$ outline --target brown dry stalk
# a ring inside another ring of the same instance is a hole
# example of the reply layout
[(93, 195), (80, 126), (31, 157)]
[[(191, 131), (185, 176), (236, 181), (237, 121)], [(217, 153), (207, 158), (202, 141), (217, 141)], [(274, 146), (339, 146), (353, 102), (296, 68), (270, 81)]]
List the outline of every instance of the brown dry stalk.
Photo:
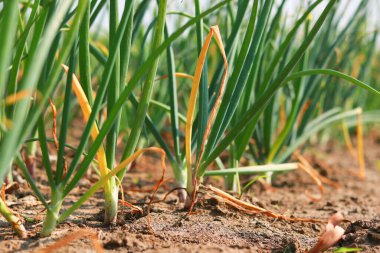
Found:
[(120, 204), (125, 207), (128, 207), (132, 209), (132, 213), (137, 213), (142, 214), (143, 212), (143, 211), (140, 207), (136, 206), (129, 202), (124, 200), (119, 200), (119, 204)]
[(335, 188), (340, 188), (339, 184), (319, 174), (319, 172), (315, 170), (309, 162), (308, 162), (298, 151), (294, 153), (295, 158), (300, 162), (298, 164), (300, 169), (301, 169), (311, 176), (311, 177), (318, 187), (320, 192), (320, 196), (316, 196), (311, 194), (306, 190), (305, 189), (305, 193), (311, 200), (315, 201), (319, 201), (322, 197), (324, 192), (323, 182), (324, 183), (331, 186)]
[[(165, 194), (163, 198), (155, 201), (152, 201), (152, 204), (160, 203), (165, 201), (169, 195), (176, 191), (182, 190), (186, 190), (186, 188), (182, 187), (177, 187), (172, 189), (171, 189)], [(128, 205), (133, 205), (138, 208), (140, 208), (134, 205), (141, 204), (149, 204), (149, 202), (141, 203), (141, 202), (133, 204), (128, 202), (127, 206)]]
[(230, 200), (216, 195), (210, 194), (207, 195), (209, 196), (216, 199), (221, 202), (223, 202), (245, 213), (254, 215), (257, 214), (264, 213), (265, 215), (265, 212), (259, 211), (255, 211), (249, 210), (245, 208), (239, 204), (235, 203), (236, 202), (230, 201)]
[[(164, 202), (170, 194), (171, 194), (176, 191), (183, 191), (183, 189), (186, 193), (187, 194), (188, 194), (186, 190), (186, 188), (182, 187), (177, 187), (170, 190), (170, 191), (166, 193), (164, 197), (159, 201), (157, 202)], [(190, 197), (189, 195), (188, 197)]]
[(103, 248), (98, 239), (97, 233), (84, 229), (80, 229), (78, 230), (71, 232), (73, 233), (68, 234), (57, 241), (51, 245), (48, 246), (42, 249), (36, 250), (35, 253), (48, 253), (55, 252), (59, 249), (67, 245), (71, 242), (81, 238), (89, 238), (93, 244), (93, 248), (95, 252), (100, 253), (104, 252)]
[[(52, 110), (53, 118), (53, 122), (52, 133), (54, 141), (54, 143), (57, 153), (59, 149), (59, 144), (57, 136), (57, 112), (56, 107), (51, 99), (49, 99), (49, 102)], [(66, 175), (67, 171), (67, 165), (65, 157), (63, 157), (64, 168), (64, 172), (63, 177)]]
[(309, 98), (303, 106), (298, 117), (297, 124), (298, 127), (300, 125), (302, 120), (304, 116), (304, 115), (311, 104), (311, 100)]
[(52, 110), (53, 118), (53, 123), (52, 132), (55, 146), (57, 151), (58, 151), (59, 144), (58, 143), (57, 133), (56, 129), (57, 123), (57, 111), (55, 106), (51, 99), (49, 99), (49, 102)]
[(281, 214), (278, 214), (269, 210), (257, 206), (252, 204), (245, 201), (240, 200), (225, 192), (217, 188), (210, 185), (206, 188), (215, 194), (208, 194), (210, 195), (217, 198), (217, 199), (221, 199), (225, 201), (225, 203), (238, 209), (248, 214), (256, 214), (261, 213), (270, 217), (277, 219), (286, 220), (288, 221), (307, 222), (319, 223), (324, 221), (317, 219), (305, 218), (301, 218), (287, 217)]
[(307, 190), (305, 190), (305, 194), (312, 200), (314, 201), (318, 201), (321, 200), (324, 192), (324, 188), (322, 183), (318, 175), (312, 170), (307, 166), (306, 167), (303, 163), (299, 163), (298, 165), (300, 169), (301, 169), (311, 176), (311, 177), (318, 187), (320, 192), (320, 195), (318, 196), (312, 194)]
[(208, 137), (210, 133), (211, 127), (221, 102), (225, 86), (228, 70), (228, 61), (225, 52), (223, 43), (218, 26), (212, 26), (209, 33), (206, 38), (200, 53), (199, 56), (193, 81), (192, 89), (190, 97), (189, 108), (187, 115), (186, 132), (186, 156), (187, 166), (188, 170), (191, 169), (191, 141), (192, 121), (195, 104), (195, 101), (206, 56), (209, 47), (211, 42), (212, 37), (215, 37), (218, 47), (222, 55), (224, 63), (224, 72), (222, 78), (220, 87), (213, 107), (210, 114), (202, 140), (199, 153), (198, 160), (197, 160), (193, 176), (193, 188), (192, 197), (190, 205), (189, 212), (191, 212), (196, 200), (197, 184), (197, 176), (204, 150), (205, 145)]
[(313, 167), (308, 161), (305, 157), (298, 153), (295, 153), (296, 156), (298, 160), (311, 170), (320, 180), (322, 183), (326, 184), (335, 188), (339, 188), (340, 186), (339, 184), (331, 180), (324, 176), (323, 176), (317, 171)]
[[(145, 193), (154, 191), (154, 187), (144, 188), (142, 189), (138, 187), (129, 187), (127, 191), (130, 192), (132, 192)], [(165, 186), (166, 183), (170, 181), (174, 181), (174, 178), (169, 178), (165, 179), (163, 184), (161, 185), (163, 186), (165, 190), (169, 190), (170, 188), (167, 186)]]
[(34, 154), (33, 155), (29, 155), (28, 150), (24, 148), (23, 153), (23, 157), (25, 161), (25, 164), (29, 172), (34, 179), (35, 169), (36, 164)]
[(143, 210), (139, 207), (135, 206), (132, 204), (126, 201), (125, 202), (124, 194), (124, 190), (122, 184), (118, 178), (119, 177), (116, 177), (119, 182), (120, 191), (121, 191), (122, 200), (119, 200), (119, 204), (121, 204), (123, 206), (128, 207), (132, 209), (132, 213), (138, 213), (142, 214), (143, 212)]
[[(270, 214), (271, 212), (263, 208), (256, 206), (244, 201), (240, 200), (225, 192), (217, 188), (210, 185), (207, 188), (220, 197), (226, 200), (235, 204), (237, 204), (242, 208), (251, 211), (266, 213)], [(270, 216), (275, 217), (277, 216), (274, 216), (270, 215)]]

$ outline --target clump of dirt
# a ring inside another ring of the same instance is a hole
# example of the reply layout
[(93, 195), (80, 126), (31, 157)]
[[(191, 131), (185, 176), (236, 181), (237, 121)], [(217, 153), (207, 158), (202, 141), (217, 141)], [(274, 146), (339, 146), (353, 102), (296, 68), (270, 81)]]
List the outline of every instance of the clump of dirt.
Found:
[(342, 246), (355, 246), (357, 247), (361, 245), (367, 245), (373, 247), (380, 246), (380, 220), (373, 219), (368, 221), (359, 220), (351, 223), (347, 228), (344, 236), (340, 244)]
[[(149, 231), (146, 215), (131, 214), (128, 209), (123, 207), (119, 214), (118, 224), (112, 228), (102, 225), (103, 210), (102, 193), (99, 192), (69, 218), (57, 227), (51, 237), (45, 238), (38, 237), (45, 211), (43, 207), (32, 194), (27, 184), (20, 179), (19, 187), (7, 195), (7, 203), (24, 217), (26, 227), (29, 232), (29, 238), (24, 240), (18, 239), (13, 233), (3, 218), (0, 219), (0, 252), (33, 252), (53, 243), (69, 233), (75, 233), (81, 228), (98, 234), (98, 240), (107, 252), (284, 252), (305, 252), (313, 246), (323, 232), (325, 223), (294, 222), (273, 219), (262, 214), (252, 215), (245, 214), (205, 194), (201, 194), (194, 214), (188, 215), (179, 202), (176, 194), (172, 194), (164, 201), (154, 204), (151, 209), (151, 223), (154, 233)], [(346, 229), (345, 235), (335, 247), (350, 247), (361, 248), (363, 252), (380, 252), (380, 186), (380, 172), (378, 166), (380, 151), (376, 138), (367, 138), (365, 145), (366, 149), (367, 177), (365, 181), (359, 180), (355, 173), (357, 169), (356, 161), (345, 148), (335, 144), (328, 153), (324, 147), (311, 148), (306, 153), (306, 157), (320, 173), (339, 184), (340, 188), (326, 187), (322, 201), (311, 201), (304, 193), (305, 189), (311, 192), (319, 190), (310, 178), (302, 171), (296, 171), (285, 174), (280, 174), (275, 177), (273, 187), (269, 189), (260, 183), (255, 183), (249, 192), (243, 196), (243, 200), (290, 217), (311, 218), (327, 220), (330, 215), (337, 212), (343, 213), (345, 220), (341, 226)], [(149, 190), (161, 171), (157, 168), (159, 160), (154, 157), (148, 157), (137, 162), (134, 169), (127, 176), (124, 185), (127, 200), (145, 209), (150, 195)], [(80, 238), (61, 248), (58, 252), (92, 252), (92, 244), (90, 238)], [(80, 185), (65, 202), (63, 209), (68, 208), (91, 184), (92, 178), (82, 180)], [(37, 179), (44, 194), (48, 194), (45, 176), (37, 170)], [(156, 199), (161, 199), (174, 185), (168, 184), (160, 190)], [(210, 178), (205, 183), (222, 187), (221, 180)], [(243, 181), (250, 178), (242, 178)]]

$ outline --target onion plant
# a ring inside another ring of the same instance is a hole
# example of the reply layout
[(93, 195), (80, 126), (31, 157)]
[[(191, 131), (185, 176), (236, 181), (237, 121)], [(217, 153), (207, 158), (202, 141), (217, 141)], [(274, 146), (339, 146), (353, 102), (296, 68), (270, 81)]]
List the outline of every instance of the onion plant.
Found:
[[(42, 111), (46, 106), (50, 94), (55, 86), (60, 74), (60, 65), (67, 57), (73, 45), (83, 14), (89, 1), (82, 1), (78, 4), (72, 24), (64, 39), (59, 56), (55, 60), (55, 55), (58, 45), (58, 40), (62, 32), (60, 29), (70, 10), (73, 1), (48, 2), (39, 0), (19, 5), (18, 1), (4, 1), (2, 11), (1, 30), (7, 36), (1, 36), (4, 41), (1, 45), (1, 98), (23, 94), (27, 94), (19, 99), (13, 104), (2, 108), (2, 118), (7, 118), (9, 125), (2, 129), (2, 136), (0, 146), (1, 153), (0, 172), (1, 181), (10, 170), (12, 162), (17, 156), (24, 141), (34, 130)], [(15, 219), (6, 218), (17, 232), (22, 233), (19, 228), (20, 222), (15, 223)], [(16, 80), (21, 67), (23, 76), (20, 81)], [(3, 217), (10, 217), (6, 210), (2, 209)], [(18, 22), (20, 17), (27, 18), (26, 23)], [(49, 75), (43, 74), (50, 71)], [(27, 14), (30, 8), (31, 12)]]
[[(21, 30), (21, 35), (15, 49), (17, 53), (11, 65), (10, 56), (5, 56), (1, 77), (6, 77), (10, 74), (10, 81), (22, 68), (23, 74), (20, 84), (16, 82), (0, 86), (8, 88), (1, 92), (11, 95), (29, 93), (14, 104), (10, 110), (10, 118), (11, 126), (3, 130), (3, 137), (1, 141), (1, 179), (9, 169), (12, 159), (17, 158), (17, 162), (36, 195), (44, 205), (47, 211), (41, 235), (49, 235), (55, 227), (59, 218), (59, 213), (65, 197), (79, 181), (78, 174), (86, 170), (77, 171), (77, 177), (71, 178), (75, 170), (87, 141), (89, 132), (95, 121), (95, 117), (99, 110), (108, 85), (112, 76), (116, 79), (113, 84), (116, 90), (121, 89), (115, 76), (119, 74), (117, 68), (114, 68), (116, 60), (120, 61), (119, 52), (126, 53), (122, 59), (125, 68), (125, 57), (128, 57), (128, 48), (120, 47), (122, 40), (127, 46), (130, 39), (128, 25), (132, 25), (132, 17), (133, 1), (125, 5), (122, 17), (116, 31), (110, 32), (110, 53), (103, 76), (102, 83), (93, 104), (93, 109), (80, 145), (77, 149), (77, 154), (67, 169), (64, 157), (64, 151), (69, 118), (72, 75), (75, 68), (77, 51), (81, 52), (80, 67), (83, 78), (83, 87), (86, 91), (90, 101), (92, 101), (91, 74), (89, 72), (89, 39), (88, 35), (92, 16), (91, 12), (97, 13), (96, 8), (105, 4), (97, 1), (81, 1), (72, 9), (72, 1), (45, 2), (36, 1), (27, 4), (25, 8), (32, 8), (31, 14), (26, 18), (27, 22), (26, 26), (15, 27), (6, 34), (16, 33), (17, 29)], [(54, 172), (50, 162), (43, 114), (49, 98), (59, 83), (59, 79), (62, 75), (61, 63), (68, 62), (70, 69), (65, 90), (65, 95), (59, 139), (57, 165)], [(51, 191), (51, 199), (50, 204), (39, 191), (32, 177), (20, 157), (19, 153), (21, 146), (34, 130), (37, 125), (38, 137), (42, 153), (43, 162)], [(117, 209), (117, 188), (114, 176), (110, 177), (105, 183), (104, 187), (105, 195), (105, 222), (111, 222), (115, 220)], [(17, 24), (17, 18), (19, 10), (17, 1), (5, 1), (4, 13), (8, 14), (8, 8), (13, 8), (14, 15), (1, 21)], [(11, 52), (14, 47), (13, 41), (9, 40), (3, 48), (5, 53)], [(160, 9), (161, 24), (165, 19), (166, 3), (162, 2)], [(107, 166), (113, 166), (113, 161), (108, 164), (101, 164), (101, 177), (107, 173)], [(114, 148), (108, 148), (109, 162), (114, 160)], [(117, 93), (109, 95), (110, 104), (117, 100)], [(12, 217), (7, 220), (16, 228), (16, 223)], [(111, 8), (116, 8), (118, 2), (112, 1)], [(68, 32), (61, 28), (67, 25), (70, 20)], [(4, 217), (11, 216), (4, 211), (8, 209), (2, 208)], [(29, 98), (34, 94), (35, 99), (32, 104)], [(154, 46), (158, 46), (162, 40), (158, 39)], [(88, 154), (87, 159), (91, 161), (94, 157)], [(12, 29), (11, 25), (3, 25), (7, 29)], [(81, 34), (79, 41), (77, 35), (80, 28)], [(106, 161), (105, 157), (101, 157), (100, 162)], [(117, 117), (114, 125), (117, 130)], [(111, 130), (109, 139), (113, 139)], [(115, 23), (110, 26), (115, 27)]]
[[(336, 108), (330, 108), (319, 115), (315, 115), (317, 105), (321, 100), (321, 96), (328, 96), (331, 103), (329, 95), (331, 91), (337, 92), (342, 89), (336, 80), (347, 81), (372, 91), (378, 95), (377, 91), (352, 77), (325, 67), (330, 67), (334, 50), (345, 45), (346, 37), (357, 37), (357, 27), (362, 23), (367, 1), (363, 1), (358, 5), (358, 10), (342, 30), (338, 30), (339, 21), (333, 19), (334, 15), (329, 15), (316, 40), (311, 43), (312, 50), (306, 50), (295, 70), (284, 79), (283, 84), (290, 84), (280, 89), (272, 100), (268, 101), (268, 105), (253, 123), (237, 136), (230, 148), (231, 158), (239, 161), (246, 151), (247, 147), (256, 164), (282, 163), (288, 160), (294, 151), (309, 138), (316, 133), (324, 129), (329, 125), (346, 119), (356, 117), (361, 110), (354, 110), (350, 112), (341, 112)], [(309, 18), (311, 11), (320, 3), (316, 1), (295, 22), (289, 33), (284, 33), (285, 27), (280, 27), (282, 5), (277, 10), (267, 28), (268, 32), (261, 43), (263, 49), (273, 48), (277, 50), (266, 50), (254, 58), (257, 73), (251, 72), (249, 80), (242, 100), (239, 101), (238, 108), (235, 115), (231, 118), (232, 122), (238, 122), (249, 106), (255, 104), (255, 100), (267, 93), (266, 87), (272, 82), (277, 80), (274, 74), (280, 72), (288, 67), (286, 61), (292, 61), (292, 52), (298, 52), (299, 45), (296, 41), (298, 31), (303, 27), (303, 36), (306, 41), (313, 29)], [(345, 107), (344, 101), (335, 102), (334, 107), (338, 106)], [(332, 37), (332, 26), (336, 29), (335, 37)], [(231, 169), (228, 173), (230, 175), (239, 171)], [(254, 168), (250, 168), (252, 173), (261, 171)], [(331, 68), (345, 70), (334, 65)], [(362, 74), (366, 69), (364, 65), (361, 69)], [(319, 41), (325, 41), (322, 48)], [(350, 62), (345, 58), (341, 62)], [(330, 50), (325, 50), (327, 45)], [(353, 50), (353, 46), (348, 50)]]
[[(129, 163), (143, 152), (151, 150), (161, 153), (160, 149), (145, 149), (135, 152), (144, 122), (150, 122), (146, 114), (151, 98), (160, 54), (175, 40), (204, 17), (224, 6), (228, 1), (221, 2), (191, 19), (163, 41), (165, 25), (167, 0), (158, 2), (158, 11), (148, 57), (130, 79), (126, 80), (131, 52), (131, 44), (135, 35), (136, 27), (141, 26), (141, 19), (145, 11), (144, 7), (145, 1), (135, 8), (133, 1), (126, 1), (120, 20), (117, 16), (118, 12), (117, 1), (110, 1), (110, 26), (108, 55), (104, 55), (90, 40), (90, 29), (101, 10), (107, 6), (104, 1), (80, 1), (75, 5), (70, 1), (31, 1), (22, 6), (12, 1), (5, 1), (2, 13), (2, 27), (9, 36), (2, 46), (1, 74), (2, 78), (2, 98), (12, 95), (18, 98), (10, 107), (2, 105), (2, 116), (8, 124), (2, 124), (1, 148), (1, 179), (8, 173), (14, 158), (35, 194), (48, 211), (41, 232), (42, 236), (49, 235), (55, 227), (73, 212), (99, 188), (103, 186), (105, 197), (105, 223), (114, 223), (116, 219), (118, 202), (118, 189)], [(20, 152), (23, 143), (38, 140), (42, 155), (43, 166), (46, 173), (51, 191), (50, 201), (39, 191), (38, 186), (21, 157)], [(65, 158), (65, 148), (70, 147), (67, 143), (67, 136), (70, 128), (69, 123), (72, 116), (72, 89), (76, 94), (87, 122), (75, 154), (70, 163)], [(65, 212), (61, 214), (61, 208), (66, 196), (73, 190), (94, 160), (96, 155), (99, 164), (100, 180), (77, 202)], [(137, 116), (128, 130), (130, 133), (119, 165), (115, 165), (116, 140), (120, 132), (120, 115), (128, 98), (137, 108)], [(47, 137), (45, 115), (49, 99), (53, 100), (60, 95), (60, 90), (64, 91), (63, 105), (59, 117), (59, 136), (54, 140)], [(22, 229), (19, 220), (13, 213), (2, 205), (1, 212), (19, 233)], [(57, 166), (53, 169), (49, 156), (50, 149), (48, 143), (53, 141), (56, 145), (57, 153)], [(91, 80), (99, 66), (103, 71), (94, 98)], [(131, 93), (139, 82), (144, 82), (140, 99)], [(17, 80), (11, 85), (3, 85), (17, 75), (19, 71), (23, 73), (21, 80)], [(22, 22), (16, 22), (21, 7), (31, 14), (22, 16)], [(67, 65), (67, 79), (65, 83), (61, 82), (63, 75), (62, 63)], [(81, 81), (80, 85), (74, 74), (78, 64)], [(91, 134), (93, 142), (86, 153), (84, 152)], [(5, 118), (3, 111), (7, 111), (9, 107), (9, 117)], [(107, 110), (107, 118), (102, 118), (103, 110)], [(32, 138), (37, 130), (38, 138)], [(106, 137), (106, 146), (102, 147)], [(18, 24), (13, 26), (7, 23)], [(102, 109), (105, 101), (106, 107)]]
[[(248, 145), (252, 135), (261, 139), (255, 138), (255, 144), (262, 145), (260, 151), (254, 155), (266, 154), (266, 160), (258, 159), (259, 163), (269, 164), (273, 162), (280, 163), (285, 160), (274, 160), (285, 143), (290, 140), (290, 134), (297, 127), (296, 120), (300, 112), (301, 107), (298, 101), (305, 99), (304, 90), (311, 88), (302, 83), (302, 77), (321, 75), (331, 75), (345, 80), (379, 95), (379, 92), (364, 83), (337, 71), (326, 69), (312, 69), (306, 64), (308, 56), (308, 48), (313, 42), (316, 36), (328, 17), (329, 13), (334, 9), (335, 1), (330, 1), (314, 24), (311, 24), (308, 18), (312, 10), (322, 2), (317, 0), (309, 6), (305, 12), (295, 23), (288, 33), (283, 34), (283, 39), (276, 38), (280, 20), (281, 6), (270, 20), (270, 16), (274, 4), (267, 0), (261, 7), (255, 32), (250, 49), (246, 57), (246, 61), (237, 61), (237, 64), (242, 63), (241, 72), (232, 73), (228, 83), (226, 92), (216, 119), (220, 123), (215, 124), (211, 131), (210, 137), (206, 145), (205, 154), (201, 163), (198, 176), (200, 180), (208, 165), (229, 145), (234, 155), (233, 159), (239, 161)], [(293, 98), (288, 99), (291, 108), (281, 131), (276, 135), (276, 128), (273, 120), (279, 116), (274, 110), (274, 104), (281, 104), (281, 99), (278, 90), (292, 90)], [(292, 50), (290, 46), (302, 24), (304, 24), (305, 28), (303, 41)], [(276, 41), (280, 41), (277, 50), (268, 50)], [(228, 133), (224, 136), (224, 132), (229, 129)], [(234, 71), (238, 71), (235, 65)], [(267, 54), (270, 58), (266, 60)]]
[[(252, 155), (257, 163), (283, 162), (300, 146), (299, 138), (306, 140), (306, 136), (312, 136), (315, 132), (310, 130), (309, 122), (316, 117), (315, 113), (319, 112), (318, 117), (328, 120), (335, 115), (331, 110), (337, 110), (336, 106), (345, 108), (345, 101), (350, 96), (340, 96), (341, 100), (333, 102), (337, 94), (343, 94), (345, 90), (354, 90), (354, 87), (348, 87), (344, 85), (339, 85), (339, 80), (356, 82), (352, 78), (324, 68), (338, 69), (342, 71), (351, 71), (343, 65), (350, 63), (350, 51), (354, 50), (354, 45), (347, 48), (347, 53), (342, 52), (349, 38), (359, 38), (357, 28), (362, 22), (366, 8), (367, 1), (362, 1), (357, 10), (352, 16), (346, 26), (338, 30), (339, 20), (334, 19), (333, 15), (329, 16), (316, 41), (312, 44), (313, 50), (308, 50), (301, 60), (298, 71), (303, 72), (305, 77), (292, 81), (297, 74), (287, 80), (291, 85), (285, 87), (276, 95), (277, 99), (272, 100), (260, 119), (251, 136), (255, 144), (248, 144), (248, 135), (238, 140), (237, 157), (241, 157), (246, 146), (249, 145)], [(289, 53), (295, 46), (295, 33), (291, 36), (287, 36), (278, 42), (279, 53), (264, 53), (260, 61), (262, 66), (269, 62), (269, 70), (264, 68), (258, 73), (264, 76), (264, 84), (268, 82), (272, 71), (282, 68), (281, 63), (276, 66), (275, 62), (281, 57), (283, 62), (289, 57)], [(310, 22), (306, 19), (309, 14), (307, 11), (296, 23), (294, 27), (299, 26), (304, 20), (304, 36), (308, 35)], [(334, 63), (335, 50), (339, 50), (343, 54), (338, 65)], [(276, 39), (269, 37), (265, 43), (276, 43)], [(320, 110), (316, 110), (318, 104), (324, 104)], [(363, 66), (360, 72), (365, 73), (367, 67)], [(363, 80), (364, 75), (353, 75)], [(326, 97), (326, 101), (321, 103), (321, 97)], [(318, 41), (324, 41), (322, 48)], [(280, 153), (285, 151), (288, 156)], [(313, 128), (320, 128), (314, 124)], [(255, 90), (260, 92), (260, 87)], [(325, 122), (319, 121), (319, 125)], [(265, 59), (268, 54), (269, 60)], [(243, 103), (242, 107), (247, 106)]]
[[(242, 157), (253, 157), (255, 163), (265, 165), (252, 169), (233, 169), (243, 173), (294, 170), (294, 164), (270, 165), (287, 161), (291, 154), (315, 132), (337, 121), (348, 118), (347, 125), (351, 126), (358, 111), (352, 108), (363, 104), (348, 101), (353, 89), (339, 89), (348, 99), (325, 99), (341, 80), (351, 83), (380, 97), (380, 92), (358, 79), (365, 79), (368, 66), (362, 65), (360, 71), (354, 72), (356, 65), (347, 64), (355, 48), (351, 46), (344, 48), (346, 36), (358, 37), (365, 16), (360, 10), (365, 8), (367, 1), (363, 0), (357, 12), (343, 30), (338, 29), (339, 22), (331, 14), (336, 11), (338, 0), (329, 0), (315, 21), (309, 17), (324, 0), (316, 0), (305, 8), (294, 22), (285, 22), (284, 8), (286, 0), (277, 5), (275, 0), (261, 0), (219, 1), (203, 11), (200, 0), (194, 0), (194, 14), (167, 10), (168, 0), (125, 1), (120, 10), (118, 1), (89, 0), (23, 1), (4, 0), (0, 9), (0, 33), (8, 36), (0, 36), (0, 181), (9, 175), (13, 162), (19, 167), (34, 193), (46, 209), (41, 236), (47, 236), (100, 188), (104, 191), (104, 223), (113, 224), (117, 221), (119, 189), (131, 162), (143, 153), (150, 151), (161, 153), (163, 170), (166, 156), (171, 165), (175, 179), (180, 187), (186, 188), (188, 196), (187, 206), (191, 209), (195, 201), (197, 188), (205, 175), (224, 175), (231, 182), (231, 170), (205, 172), (215, 160), (221, 165), (220, 157), (226, 149), (230, 152), (231, 167), (237, 167)], [(22, 155), (23, 145), (37, 142), (41, 151), (43, 168), (50, 188), (50, 196), (42, 194)], [(66, 198), (85, 175), (91, 165), (97, 166), (99, 180), (66, 210), (61, 210)], [(25, 236), (26, 232), (17, 215), (8, 208), (4, 200), (0, 198), (0, 212), (20, 235)], [(68, 143), (74, 117), (84, 117), (85, 125), (78, 145), (74, 147)], [(57, 104), (57, 115), (52, 119), (58, 130), (51, 139), (46, 127), (49, 123), (49, 99), (52, 107)], [(99, 32), (100, 14), (104, 12), (109, 16), (107, 36)], [(375, 34), (365, 51), (368, 60), (375, 48)], [(376, 115), (372, 112), (363, 115), (363, 121), (373, 121)], [(65, 157), (67, 147), (76, 151), (71, 160)], [(339, 61), (334, 58), (338, 47), (345, 53)], [(57, 161), (54, 167), (50, 157), (51, 152), (56, 152)], [(171, 144), (162, 134), (169, 127)], [(322, 114), (314, 109), (319, 102), (323, 107)], [(161, 147), (139, 148), (154, 143)], [(167, 86), (157, 87), (157, 82), (167, 82)], [(176, 25), (167, 24), (167, 20), (176, 20)], [(337, 105), (350, 111), (339, 111)], [(319, 44), (322, 40), (328, 51)], [(118, 139), (122, 139), (123, 145), (118, 145)], [(214, 20), (223, 20), (218, 25)]]
[[(226, 150), (230, 149), (230, 159), (239, 161), (249, 147), (256, 163), (260, 164), (281, 163), (288, 160), (293, 151), (308, 139), (316, 131), (310, 131), (313, 124), (319, 123), (315, 129), (323, 130), (327, 122), (331, 124), (357, 115), (357, 110), (339, 114), (336, 110), (311, 121), (316, 115), (312, 112), (308, 118), (301, 112), (312, 99), (315, 104), (320, 100), (320, 95), (316, 95), (316, 91), (326, 92), (326, 88), (317, 84), (328, 81), (322, 77), (330, 76), (341, 79), (378, 95), (378, 91), (355, 78), (327, 67), (335, 48), (343, 44), (348, 29), (340, 30), (325, 57), (322, 63), (312, 63), (311, 51), (315, 57), (322, 54), (323, 48), (318, 52), (315, 48), (319, 46), (318, 42), (325, 37), (332, 24), (332, 13), (336, 11), (337, 6), (336, 1), (329, 1), (316, 21), (310, 19), (312, 11), (323, 2), (318, 0), (310, 4), (291, 27), (282, 26), (284, 0), (276, 10), (274, 1), (255, 1), (250, 6), (247, 1), (239, 1), (237, 11), (231, 25), (231, 34), (227, 37), (225, 50), (230, 70), (225, 93), (214, 121), (210, 114), (215, 106), (223, 72), (223, 59), (215, 68), (215, 73), (207, 90), (202, 89), (202, 79), (199, 86), (193, 82), (193, 89), (199, 89), (198, 112), (193, 123), (187, 118), (185, 135), (186, 141), (187, 163), (190, 168), (186, 177), (188, 194), (194, 193), (195, 182), (202, 180), (208, 166)], [(185, 152), (179, 152), (180, 142), (179, 121), (180, 115), (177, 103), (174, 99), (178, 93), (175, 88), (173, 52), (168, 49), (168, 76), (170, 100), (170, 115), (174, 153), (169, 149), (152, 126), (147, 126), (170, 157), (177, 181), (182, 185), (184, 180), (176, 170), (182, 171)], [(251, 13), (242, 41), (238, 40), (242, 27), (243, 17), (246, 12)], [(206, 128), (202, 129), (201, 120), (211, 121), (210, 135), (205, 135)], [(191, 115), (193, 108), (191, 95), (189, 100), (184, 100), (184, 107)], [(285, 108), (286, 118), (281, 129), (278, 129), (281, 123), (279, 112), (281, 107)], [(360, 12), (348, 23), (347, 28), (360, 21)], [(220, 171), (217, 175), (231, 175), (233, 170), (229, 171)], [(205, 101), (208, 105), (206, 114), (200, 109)], [(358, 8), (365, 8), (366, 0)], [(211, 74), (203, 71), (204, 78)], [(194, 151), (195, 162), (190, 158)], [(197, 31), (197, 40), (201, 34)], [(192, 72), (181, 67), (187, 73)], [(198, 7), (195, 1), (196, 13)], [(188, 130), (188, 125), (193, 126)], [(297, 125), (302, 126), (298, 130)], [(254, 143), (250, 143), (253, 137)]]

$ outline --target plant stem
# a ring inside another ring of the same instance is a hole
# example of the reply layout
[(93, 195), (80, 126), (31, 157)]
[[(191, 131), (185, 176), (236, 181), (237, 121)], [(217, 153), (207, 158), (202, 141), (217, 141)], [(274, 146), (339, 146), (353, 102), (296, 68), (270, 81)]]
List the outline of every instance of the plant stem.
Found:
[(193, 174), (192, 170), (187, 169), (187, 178), (186, 191), (188, 195), (186, 196), (185, 201), (185, 208), (188, 209), (189, 209), (192, 203), (192, 197), (187, 197), (190, 196), (192, 195), (194, 191), (193, 178)]
[(104, 223), (107, 224), (114, 224), (116, 223), (118, 207), (118, 187), (115, 180), (115, 177), (113, 177), (109, 179), (104, 187), (105, 206)]
[[(234, 174), (226, 175), (225, 178), (225, 185), (226, 189), (234, 191), (236, 190), (235, 188), (236, 183), (235, 182), (236, 177), (236, 173)], [(229, 164), (231, 168), (237, 168), (235, 167), (236, 155), (235, 146), (233, 142), (230, 146), (229, 154), (230, 152)]]
[[(114, 177), (112, 177), (106, 184), (104, 187), (105, 207), (105, 213), (104, 220), (105, 224), (116, 224), (118, 205), (118, 188)], [(110, 83), (108, 90), (107, 105), (107, 113), (110, 113), (119, 95), (120, 85), (120, 46), (114, 49), (117, 51), (115, 63), (113, 69), (111, 76)], [(117, 143), (117, 139), (120, 117), (120, 112), (118, 116), (115, 120), (114, 124), (107, 137), (106, 146), (106, 160), (108, 168), (114, 168), (114, 163)], [(110, 21), (109, 26), (110, 32), (109, 37), (110, 45), (114, 44), (117, 39), (116, 35), (118, 24), (118, 2), (114, 0), (110, 1)], [(127, 6), (124, 8), (128, 8)]]
[(47, 210), (47, 214), (43, 223), (43, 227), (41, 232), (40, 235), (41, 237), (45, 237), (49, 236), (56, 227), (58, 223), (57, 221), (59, 217), (59, 213), (62, 205), (63, 200), (62, 197), (62, 191), (59, 189), (57, 189), (52, 191), (52, 198), (50, 206), (51, 208)]
[(13, 229), (17, 234), (19, 236), (22, 238), (26, 238), (27, 237), (27, 233), (24, 227), (20, 218), (8, 208), (6, 204), (3, 200), (4, 199), (0, 198), (0, 211), (1, 215), (5, 218), (12, 227)]
[[(183, 162), (179, 164), (174, 162), (175, 163), (172, 163), (173, 168), (173, 172), (176, 184), (177, 184), (177, 187), (182, 188), (186, 188), (187, 186), (188, 179), (187, 175), (186, 164), (187, 163)], [(185, 189), (178, 191), (178, 195), (180, 203), (184, 203), (187, 198), (187, 193)]]

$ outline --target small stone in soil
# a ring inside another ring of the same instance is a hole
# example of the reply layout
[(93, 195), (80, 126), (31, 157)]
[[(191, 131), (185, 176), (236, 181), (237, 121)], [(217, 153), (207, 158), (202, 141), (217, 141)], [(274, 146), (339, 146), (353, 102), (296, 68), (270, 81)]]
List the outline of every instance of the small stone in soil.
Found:
[(123, 240), (119, 239), (119, 238), (117, 239), (113, 238), (115, 239), (111, 239), (108, 243), (107, 241), (104, 245), (105, 250), (106, 249), (113, 249), (118, 248), (122, 246), (123, 246)]
[(279, 203), (279, 201), (277, 200), (271, 200), (271, 205), (278, 205)]
[(166, 203), (169, 204), (177, 204), (178, 200), (177, 202), (177, 199), (169, 199), (171, 200), (167, 200)]
[(160, 208), (155, 207), (151, 207), (150, 211), (153, 213), (153, 212), (156, 213), (163, 213), (166, 211)]
[(222, 219), (218, 217), (216, 217), (215, 216), (214, 221), (222, 221)]
[(78, 227), (84, 228), (87, 227), (85, 224), (81, 223), (80, 224), (79, 222)]
[(316, 224), (312, 224), (312, 226), (311, 226), (314, 231), (320, 232), (321, 231), (320, 227)]
[(208, 202), (206, 203), (212, 206), (216, 206), (220, 203), (219, 202), (218, 200), (214, 198), (211, 198), (206, 200)]

